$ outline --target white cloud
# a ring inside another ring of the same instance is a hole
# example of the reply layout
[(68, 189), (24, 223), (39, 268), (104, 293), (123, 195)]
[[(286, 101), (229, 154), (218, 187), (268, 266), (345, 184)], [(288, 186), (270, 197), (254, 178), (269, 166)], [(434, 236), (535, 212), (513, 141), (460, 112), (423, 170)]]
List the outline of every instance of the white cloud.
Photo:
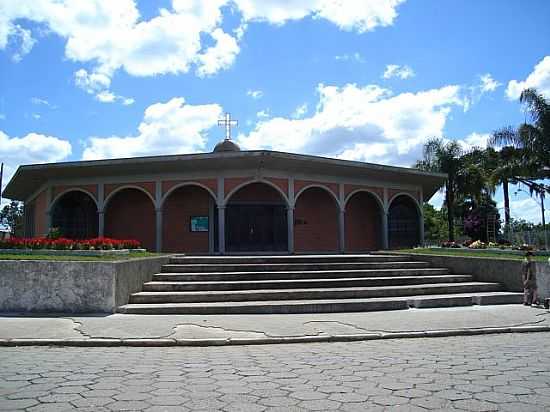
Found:
[[(540, 206), (534, 198), (526, 197), (522, 199), (515, 199), (510, 201), (510, 208), (511, 216), (515, 219), (523, 219), (527, 221), (532, 222), (536, 224), (541, 223), (542, 217), (541, 210)], [(504, 213), (504, 201), (498, 203), (498, 207), (502, 216)], [(550, 216), (547, 209), (545, 214), (546, 218), (547, 223)]]
[(157, 103), (150, 106), (145, 110), (144, 117), (138, 128), (137, 134), (129, 136), (93, 137), (88, 139), (83, 154), (83, 160), (123, 157), (163, 154), (186, 153), (204, 151), (206, 147), (207, 133), (210, 128), (217, 126), (217, 122), (222, 113), (222, 107), (216, 104), (198, 105), (186, 104), (184, 98), (178, 97), (163, 103)]
[(263, 97), (263, 91), (259, 90), (247, 90), (246, 94), (254, 99), (259, 99)]
[(503, 84), (499, 82), (492, 78), (492, 76), (489, 72), (480, 76), (480, 86), (479, 86), (482, 93), (490, 92), (494, 92), (498, 87), (502, 85)]
[(235, 38), (218, 28), (212, 32), (211, 36), (216, 42), (215, 46), (208, 48), (205, 53), (198, 56), (198, 61), (200, 62), (197, 69), (197, 76), (202, 77), (212, 75), (223, 69), (231, 66), (240, 50), (240, 49)]
[(302, 119), (293, 119), (278, 117), (259, 122), (248, 135), (240, 134), (237, 140), (243, 149), (257, 149), (262, 148), (301, 153), (321, 154), (354, 160), (410, 165), (420, 157), (422, 143), (431, 137), (442, 136), (444, 127), (452, 107), (464, 105), (459, 86), (448, 86), (416, 93), (404, 93), (394, 96), (391, 91), (376, 85), (358, 86), (351, 83), (343, 87), (326, 86), (321, 83), (318, 87), (319, 99), (315, 113)]
[(256, 114), (257, 118), (262, 119), (268, 118), (271, 117), (270, 112), (269, 114), (269, 109), (265, 109), (265, 110), (258, 111)]
[(410, 78), (415, 76), (415, 73), (411, 67), (406, 65), (401, 66), (399, 65), (391, 64), (386, 66), (385, 70), (382, 76), (384, 79), (388, 79), (392, 78), (397, 77), (401, 79), (405, 79)]
[(479, 148), (483, 149), (487, 148), (489, 139), (491, 138), (491, 133), (479, 133), (473, 132), (463, 139), (459, 139), (458, 141), (463, 147), (463, 148), (467, 150), (475, 148)]
[(522, 81), (514, 80), (509, 81), (506, 91), (507, 99), (513, 100), (518, 99), (522, 91), (527, 88), (535, 88), (547, 98), (550, 98), (550, 56), (545, 56), (539, 63), (535, 65), (533, 72), (530, 73), (526, 79)]
[(34, 133), (30, 133), (22, 137), (10, 137), (0, 129), (0, 158), (5, 164), (4, 177), (3, 184), (7, 184), (17, 167), (22, 164), (28, 164), (54, 162), (64, 160), (71, 154), (72, 149), (69, 141), (57, 137)]
[(37, 113), (34, 113), (31, 115), (33, 119), (38, 120), (41, 118), (41, 115)]
[(135, 100), (133, 98), (129, 98), (115, 94), (109, 90), (111, 82), (109, 76), (101, 73), (89, 73), (84, 69), (80, 69), (75, 74), (75, 84), (90, 94), (94, 95), (97, 100), (103, 103), (113, 103), (118, 101), (125, 105), (129, 105), (133, 104)]
[[(82, 69), (75, 74), (78, 85), (94, 95), (109, 89), (112, 77), (117, 70), (123, 70), (134, 76), (149, 76), (186, 73), (193, 68), (198, 76), (210, 76), (231, 66), (240, 50), (238, 42), (243, 36), (248, 24), (253, 21), (263, 21), (276, 24), (308, 17), (327, 20), (344, 30), (352, 30), (361, 33), (392, 24), (397, 16), (397, 7), (405, 0), (287, 0), (172, 0), (167, 8), (161, 8), (157, 15), (148, 20), (142, 19), (135, 0), (94, 0), (86, 1), (64, 0), (19, 0), (2, 2), (2, 12), (0, 16), (0, 49), (6, 48), (9, 38), (19, 37), (21, 45), (20, 57), (29, 51), (34, 43), (30, 31), (15, 23), (30, 21), (43, 25), (49, 32), (54, 33), (65, 40), (65, 57), (75, 62), (90, 64), (89, 71)], [(241, 13), (242, 18), (232, 36), (222, 30), (223, 17), (222, 10), (229, 5)]]
[(360, 33), (372, 30), (379, 26), (387, 26), (392, 24), (397, 15), (396, 9), (404, 0), (288, 0), (283, 2), (279, 0), (234, 0), (247, 21), (266, 21), (273, 24), (283, 24), (289, 20), (298, 20), (310, 16), (316, 19), (325, 19), (336, 25), (342, 30), (354, 30)]
[(4, 113), (0, 113), (0, 120), (4, 120), (6, 119), (6, 115)]
[(39, 106), (44, 106), (48, 107), (52, 109), (56, 109), (58, 107), (57, 106), (49, 102), (48, 100), (36, 97), (32, 97), (30, 100), (32, 104)]
[(366, 61), (365, 60), (362, 55), (358, 52), (355, 52), (351, 54), (336, 55), (334, 60), (341, 61), (354, 61), (359, 63), (363, 63)]
[(307, 103), (303, 103), (303, 104), (298, 106), (294, 111), (291, 116), (294, 119), (299, 119), (304, 117), (308, 110), (308, 105)]
[[(12, 42), (15, 50), (12, 55), (12, 60), (15, 62), (20, 62), (26, 54), (27, 54), (31, 51), (36, 41), (32, 36), (31, 31), (20, 26), (20, 25), (13, 24), (7, 27), (8, 36), (10, 36)], [(0, 30), (0, 34), (3, 32)]]

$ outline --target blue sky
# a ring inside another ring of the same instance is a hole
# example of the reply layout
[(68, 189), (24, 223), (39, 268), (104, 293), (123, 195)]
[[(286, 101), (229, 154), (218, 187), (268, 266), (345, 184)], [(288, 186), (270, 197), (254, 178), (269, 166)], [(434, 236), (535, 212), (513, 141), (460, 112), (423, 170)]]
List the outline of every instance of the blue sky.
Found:
[[(208, 151), (224, 136), (216, 121), (227, 110), (240, 123), (233, 136), (243, 148), (281, 150), (381, 163), (410, 166), (421, 154), (422, 143), (433, 135), (459, 140), (467, 147), (485, 144), (488, 135), (497, 128), (522, 122), (525, 117), (517, 100), (521, 88), (531, 85), (550, 97), (550, 3), (546, 1), (509, 1), (293, 0), (210, 0), (138, 1), (0, 0), (0, 158), (5, 162), (8, 179), (19, 164), (86, 159)], [(513, 196), (512, 215), (540, 222), (539, 206), (523, 192)], [(432, 202), (441, 203), (438, 194)]]

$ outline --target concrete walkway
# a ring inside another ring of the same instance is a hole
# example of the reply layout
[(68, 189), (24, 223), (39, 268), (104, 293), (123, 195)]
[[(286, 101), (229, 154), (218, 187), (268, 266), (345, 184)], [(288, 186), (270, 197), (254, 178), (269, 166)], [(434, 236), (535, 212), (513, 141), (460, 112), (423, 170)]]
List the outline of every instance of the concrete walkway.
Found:
[(42, 315), (38, 316), (10, 314), (0, 314), (0, 346), (33, 345), (101, 346), (158, 346), (191, 345), (255, 344), (360, 340), (412, 337), (450, 336), (497, 333), (550, 331), (550, 311), (540, 308), (527, 307), (520, 305), (500, 305), (429, 309), (414, 309), (399, 311), (321, 314), (253, 315), (129, 315), (124, 314), (102, 315)]

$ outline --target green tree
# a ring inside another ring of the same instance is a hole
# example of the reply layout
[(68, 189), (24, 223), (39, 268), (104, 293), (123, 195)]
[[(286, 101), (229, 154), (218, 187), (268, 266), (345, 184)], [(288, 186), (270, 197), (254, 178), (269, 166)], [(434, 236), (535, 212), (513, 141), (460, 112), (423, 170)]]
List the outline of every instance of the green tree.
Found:
[(424, 224), (425, 240), (428, 242), (438, 243), (441, 241), (446, 239), (447, 233), (447, 215), (445, 207), (438, 210), (435, 207), (428, 203), (424, 203), (423, 208)]
[(18, 229), (22, 227), (23, 219), (23, 205), (19, 202), (15, 201), (11, 201), (11, 203), (4, 206), (0, 211), (0, 224), (7, 227), (12, 235), (15, 235)]
[(423, 170), (448, 174), (445, 184), (445, 204), (447, 208), (447, 217), (448, 239), (453, 242), (455, 238), (454, 227), (454, 213), (455, 201), (458, 189), (459, 176), (462, 166), (462, 159), (463, 151), (459, 143), (452, 141), (447, 141), (437, 138), (432, 138), (423, 146), (423, 159), (417, 162), (415, 167)]

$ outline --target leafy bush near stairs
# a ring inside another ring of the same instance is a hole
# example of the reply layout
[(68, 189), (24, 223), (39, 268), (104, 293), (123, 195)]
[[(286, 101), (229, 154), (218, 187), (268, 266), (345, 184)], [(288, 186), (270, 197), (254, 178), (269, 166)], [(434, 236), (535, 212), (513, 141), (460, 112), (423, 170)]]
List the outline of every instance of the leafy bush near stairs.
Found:
[(124, 240), (101, 237), (89, 239), (69, 239), (60, 237), (55, 239), (44, 237), (36, 237), (32, 238), (11, 238), (0, 241), (0, 249), (34, 249), (77, 250), (108, 250), (131, 249), (137, 249), (141, 246), (139, 241), (131, 239), (124, 239)]

